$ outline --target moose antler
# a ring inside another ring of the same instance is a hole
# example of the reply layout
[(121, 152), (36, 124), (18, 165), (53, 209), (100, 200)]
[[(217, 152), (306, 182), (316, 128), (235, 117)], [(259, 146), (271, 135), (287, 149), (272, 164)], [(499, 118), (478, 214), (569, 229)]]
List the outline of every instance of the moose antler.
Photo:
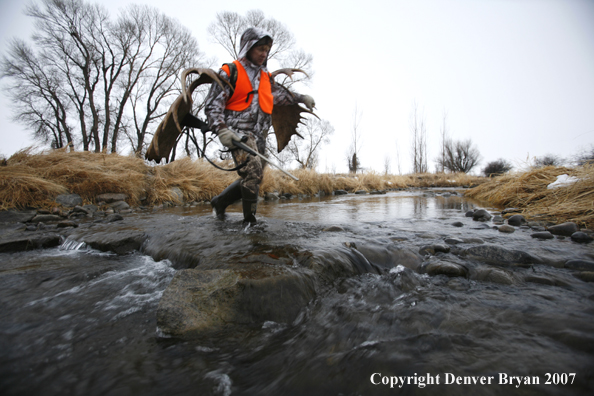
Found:
[[(296, 104), (283, 106), (274, 106), (272, 114), (272, 123), (277, 142), (277, 149), (279, 153), (286, 147), (293, 135), (296, 135), (303, 139), (303, 137), (297, 131), (298, 124), (302, 123), (303, 118), (302, 113), (309, 113), (319, 119), (317, 115), (311, 111)], [(292, 79), (293, 74), (296, 72), (300, 72), (309, 77), (305, 71), (295, 68), (282, 68), (271, 73), (271, 77), (274, 78), (280, 74), (285, 74)], [(289, 92), (293, 95), (290, 91), (280, 84), (277, 84)]]
[[(170, 153), (182, 132), (181, 122), (187, 114), (191, 111), (193, 103), (192, 94), (197, 87), (203, 84), (215, 82), (222, 88), (223, 86), (221, 81), (212, 69), (200, 68), (183, 69), (181, 76), (182, 86), (182, 92), (170, 107), (162, 122), (158, 126), (151, 143), (145, 155), (146, 160), (153, 160), (159, 163), (163, 157), (168, 161)], [(186, 80), (189, 74), (200, 74), (199, 78), (195, 80), (187, 87)]]

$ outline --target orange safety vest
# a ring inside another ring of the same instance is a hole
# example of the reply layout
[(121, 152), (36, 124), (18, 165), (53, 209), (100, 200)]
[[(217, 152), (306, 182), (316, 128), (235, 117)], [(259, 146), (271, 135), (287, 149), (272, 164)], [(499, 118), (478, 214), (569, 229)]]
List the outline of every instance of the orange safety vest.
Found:
[[(239, 61), (235, 60), (234, 63), (237, 69), (237, 79), (234, 92), (230, 99), (227, 101), (225, 109), (235, 111), (242, 111), (248, 108), (251, 104), (254, 92), (250, 81), (246, 71)], [(270, 74), (263, 71), (261, 73), (259, 87), (257, 92), (260, 107), (264, 113), (271, 114), (273, 107), (273, 97), (271, 89)], [(225, 64), (221, 68), (231, 77), (229, 65)]]

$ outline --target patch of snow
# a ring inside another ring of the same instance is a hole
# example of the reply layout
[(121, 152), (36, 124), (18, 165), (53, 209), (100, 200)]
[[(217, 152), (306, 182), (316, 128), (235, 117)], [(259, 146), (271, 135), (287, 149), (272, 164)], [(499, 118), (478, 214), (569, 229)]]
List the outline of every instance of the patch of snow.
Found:
[(553, 189), (561, 187), (566, 187), (570, 185), (571, 185), (579, 180), (578, 178), (571, 176), (566, 175), (568, 174), (565, 174), (557, 176), (557, 180), (555, 182), (551, 183), (547, 186), (547, 189)]

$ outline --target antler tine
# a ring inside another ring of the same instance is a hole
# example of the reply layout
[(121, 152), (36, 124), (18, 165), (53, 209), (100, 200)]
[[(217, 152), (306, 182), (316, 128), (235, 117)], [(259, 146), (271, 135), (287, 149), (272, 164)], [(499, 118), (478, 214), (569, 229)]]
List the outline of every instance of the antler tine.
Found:
[(298, 106), (301, 112), (306, 112), (314, 116), (319, 119), (320, 119), (314, 112), (308, 109), (301, 106)]
[(184, 70), (183, 70), (181, 75), (182, 89), (182, 94), (184, 98), (185, 101), (188, 102), (190, 98), (190, 96), (192, 92), (188, 95), (188, 91), (186, 85), (186, 81), (188, 74), (201, 74), (201, 69), (197, 68), (189, 68)]
[[(190, 68), (184, 70), (181, 75), (182, 85), (182, 91), (184, 99), (188, 104), (191, 100), (191, 95), (198, 86), (202, 84), (216, 82), (223, 90), (224, 88), (221, 80), (218, 76), (216, 72), (211, 69), (207, 68)], [(199, 74), (200, 76), (197, 80), (193, 81), (189, 88), (191, 88), (189, 94), (186, 85), (186, 79), (189, 74)], [(231, 84), (227, 81), (223, 80), (229, 87), (233, 88)]]
[(275, 71), (271, 73), (272, 78), (275, 78), (277, 75), (282, 73), (287, 75), (288, 77), (292, 79), (292, 75), (296, 72), (300, 72), (304, 74), (309, 78), (309, 75), (304, 71), (300, 69), (296, 68), (284, 68)]

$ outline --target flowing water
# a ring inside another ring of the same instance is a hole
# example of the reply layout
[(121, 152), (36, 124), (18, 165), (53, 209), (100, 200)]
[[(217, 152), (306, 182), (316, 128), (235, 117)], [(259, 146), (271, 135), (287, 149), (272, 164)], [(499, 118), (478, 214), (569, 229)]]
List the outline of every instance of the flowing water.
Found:
[[(71, 239), (58, 248), (0, 255), (0, 394), (5, 395), (446, 395), (472, 394), (487, 395), (594, 395), (594, 284), (577, 280), (569, 270), (553, 265), (505, 268), (515, 277), (534, 280), (502, 284), (461, 277), (431, 276), (400, 266), (382, 272), (338, 279), (325, 285), (293, 323), (266, 322), (258, 326), (236, 329), (210, 337), (186, 340), (167, 337), (157, 329), (155, 313), (161, 296), (177, 270), (169, 260), (158, 261), (140, 252), (123, 255), (95, 251)], [(593, 245), (579, 245), (568, 239), (540, 241), (530, 238), (530, 230), (519, 229), (513, 234), (503, 234), (463, 216), (478, 204), (455, 195), (405, 191), (378, 195), (354, 195), (261, 203), (258, 212), (263, 226), (245, 230), (240, 227), (239, 205), (233, 205), (227, 222), (208, 221), (203, 224), (226, 228), (231, 248), (244, 234), (265, 245), (268, 225), (283, 223), (288, 230), (283, 237), (287, 245), (331, 249), (347, 242), (397, 243), (416, 250), (423, 245), (442, 242), (445, 237), (479, 238), (486, 243), (517, 249), (548, 258), (552, 264), (575, 258), (594, 259)], [(150, 214), (128, 215), (131, 220), (176, 222), (180, 228), (196, 226), (195, 220), (211, 215), (209, 205)], [(334, 225), (344, 227), (344, 232), (311, 233), (311, 229)], [(464, 222), (464, 227), (452, 227), (454, 220)]]

